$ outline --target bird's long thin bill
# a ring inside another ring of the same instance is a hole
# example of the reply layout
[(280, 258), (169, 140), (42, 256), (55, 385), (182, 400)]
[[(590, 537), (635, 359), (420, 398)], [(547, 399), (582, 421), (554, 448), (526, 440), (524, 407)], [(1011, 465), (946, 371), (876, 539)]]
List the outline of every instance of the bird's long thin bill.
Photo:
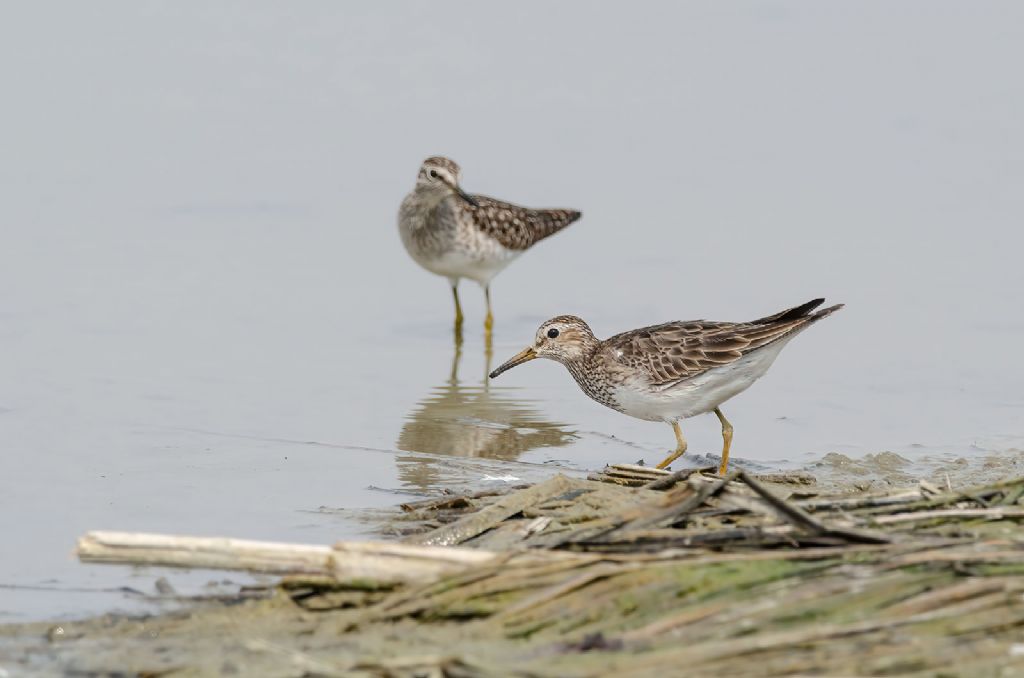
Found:
[(456, 191), (461, 198), (471, 205), (475, 207), (479, 207), (479, 204), (474, 197), (467, 193), (460, 187), (456, 187)]
[(532, 347), (528, 347), (501, 365), (490, 373), (490, 378), (494, 378), (506, 371), (514, 367), (537, 358), (537, 354)]

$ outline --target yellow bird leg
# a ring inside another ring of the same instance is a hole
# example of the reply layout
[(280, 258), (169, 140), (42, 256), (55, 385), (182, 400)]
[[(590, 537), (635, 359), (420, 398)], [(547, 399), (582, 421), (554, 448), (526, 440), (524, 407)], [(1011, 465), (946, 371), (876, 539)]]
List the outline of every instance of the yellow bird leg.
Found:
[(725, 417), (719, 408), (715, 408), (714, 412), (720, 421), (722, 428), (723, 446), (721, 463), (719, 469), (719, 475), (725, 475), (728, 469), (728, 463), (730, 450), (733, 437), (733, 428), (731, 424)]
[(683, 455), (687, 449), (687, 442), (684, 437), (677, 421), (671, 422), (677, 441), (677, 448), (665, 458), (662, 462), (657, 465), (657, 468), (664, 469), (670, 465), (674, 461)]

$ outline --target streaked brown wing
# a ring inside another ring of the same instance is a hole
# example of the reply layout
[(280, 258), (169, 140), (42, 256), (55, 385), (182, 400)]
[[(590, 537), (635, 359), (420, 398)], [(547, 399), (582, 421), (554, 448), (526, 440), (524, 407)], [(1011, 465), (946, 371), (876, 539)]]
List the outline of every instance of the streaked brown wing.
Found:
[(653, 386), (668, 387), (694, 377), (710, 369), (731, 363), (751, 352), (767, 345), (812, 320), (808, 315), (789, 320), (760, 323), (738, 323), (707, 321), (678, 321), (639, 329), (610, 337), (605, 343), (617, 361), (647, 375)]
[(525, 250), (537, 242), (561, 230), (581, 217), (580, 211), (565, 209), (533, 209), (521, 207), (485, 196), (473, 195), (480, 207), (475, 207), (463, 201), (459, 201), (459, 208), (469, 214), (476, 225), (482, 232), (492, 237), (505, 247), (514, 250)]

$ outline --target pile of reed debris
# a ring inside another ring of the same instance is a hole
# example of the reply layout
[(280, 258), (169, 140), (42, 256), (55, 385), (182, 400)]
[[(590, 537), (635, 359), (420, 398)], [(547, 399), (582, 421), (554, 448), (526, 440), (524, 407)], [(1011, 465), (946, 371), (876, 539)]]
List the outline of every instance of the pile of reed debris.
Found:
[(1024, 478), (960, 492), (923, 483), (900, 492), (830, 496), (816, 495), (812, 478), (755, 477), (740, 470), (724, 478), (700, 471), (669, 473), (641, 467), (612, 467), (586, 481), (557, 476), (531, 487), (440, 498), (403, 505), (402, 541), (309, 547), (194, 539), (98, 533), (84, 536), (78, 549), (82, 560), (247, 568), (284, 573), (280, 596), (309, 629), (293, 642), (275, 639), (277, 649), (248, 645), (262, 660), (303, 667), (308, 675), (428, 676), (863, 675), (980, 676), (1024, 675)]

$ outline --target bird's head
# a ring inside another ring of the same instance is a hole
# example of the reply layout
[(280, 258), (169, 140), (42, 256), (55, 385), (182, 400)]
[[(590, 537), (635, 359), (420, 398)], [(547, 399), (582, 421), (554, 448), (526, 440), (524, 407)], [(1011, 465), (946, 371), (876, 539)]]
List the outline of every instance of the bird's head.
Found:
[(598, 342), (589, 326), (579, 317), (567, 315), (555, 317), (543, 323), (537, 330), (533, 344), (514, 356), (490, 373), (489, 377), (494, 378), (513, 367), (538, 358), (552, 359), (563, 364), (579, 361), (591, 352)]
[(457, 163), (448, 158), (440, 156), (434, 156), (426, 159), (422, 164), (417, 177), (416, 187), (418, 191), (443, 197), (449, 195), (455, 195), (474, 206), (478, 206), (477, 201), (460, 187), (461, 171)]

